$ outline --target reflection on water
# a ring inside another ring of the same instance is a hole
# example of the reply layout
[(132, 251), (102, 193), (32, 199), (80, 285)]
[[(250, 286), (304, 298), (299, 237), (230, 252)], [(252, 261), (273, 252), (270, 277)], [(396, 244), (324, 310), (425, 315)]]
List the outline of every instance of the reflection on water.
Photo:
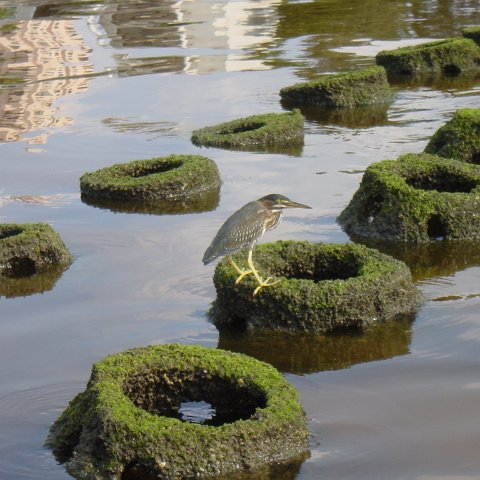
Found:
[(45, 272), (24, 276), (12, 276), (0, 275), (0, 298), (2, 297), (10, 298), (22, 296), (27, 296), (48, 291), (53, 289), (56, 283), (68, 267), (63, 266), (61, 267), (54, 267)]
[[(388, 112), (388, 105), (378, 105), (336, 109), (338, 108), (323, 108), (305, 105), (294, 107), (299, 109), (307, 121), (321, 125), (326, 125), (330, 124), (348, 128), (359, 129), (367, 128), (377, 126), (385, 125), (389, 123), (387, 112)], [(282, 106), (286, 108), (290, 107), (287, 102), (282, 102)]]
[(402, 355), (408, 354), (411, 340), (411, 326), (413, 319), (412, 315), (404, 318), (369, 326), (362, 331), (346, 331), (326, 336), (305, 334), (287, 333), (241, 332), (233, 330), (220, 330), (218, 348), (246, 354), (271, 364), (281, 371), (297, 374), (303, 374), (347, 368), (358, 363), (387, 359)]
[(95, 197), (90, 197), (82, 194), (81, 199), (83, 203), (97, 208), (106, 209), (116, 213), (137, 213), (157, 215), (171, 215), (201, 213), (215, 210), (218, 206), (220, 198), (220, 188), (205, 191), (191, 196), (172, 199), (140, 201), (133, 201)]
[[(265, 466), (261, 469), (246, 473), (242, 472), (236, 472), (234, 475), (209, 477), (209, 480), (232, 480), (233, 478), (236, 480), (292, 480), (296, 478), (300, 470), (302, 463), (306, 460), (307, 454), (294, 460), (286, 464), (285, 463), (281, 463)], [(123, 474), (121, 480), (151, 480), (158, 479), (158, 477), (145, 468), (135, 464), (132, 468)]]
[[(54, 126), (64, 126), (73, 123), (70, 117), (57, 117), (57, 109), (53, 105), (56, 99), (68, 94), (85, 92), (88, 86), (88, 79), (81, 77), (93, 72), (93, 67), (89, 62), (90, 50), (76, 30), (72, 21), (66, 20), (20, 20), (9, 32), (4, 32), (0, 38), (0, 78), (18, 79), (21, 83), (0, 90), (0, 142), (9, 142), (24, 139), (29, 132)], [(29, 144), (42, 144), (46, 142), (49, 133), (45, 132), (27, 139)]]

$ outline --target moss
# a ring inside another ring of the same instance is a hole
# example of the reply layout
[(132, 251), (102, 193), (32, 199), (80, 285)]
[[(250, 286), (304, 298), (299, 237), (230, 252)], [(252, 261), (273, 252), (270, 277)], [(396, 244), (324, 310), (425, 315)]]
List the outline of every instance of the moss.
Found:
[(407, 154), (396, 160), (388, 160), (372, 164), (365, 172), (360, 186), (349, 204), (341, 213), (338, 220), (348, 234), (369, 238), (407, 242), (425, 242), (441, 239), (480, 239), (480, 170), (477, 166), (428, 154)]
[(368, 68), (331, 75), (325, 75), (316, 80), (295, 84), (281, 89), (280, 94), (282, 101), (288, 106), (307, 104), (328, 107), (351, 107), (389, 102), (393, 96), (393, 92), (388, 83), (384, 67), (373, 66)]
[(197, 145), (220, 147), (224, 148), (253, 149), (272, 146), (281, 147), (290, 147), (294, 145), (303, 145), (304, 131), (304, 118), (297, 109), (292, 112), (263, 114), (255, 115), (196, 130), (192, 134), (192, 142)]
[(480, 68), (480, 49), (473, 40), (465, 38), (452, 38), (444, 40), (436, 41), (418, 45), (399, 48), (394, 50), (379, 52), (376, 57), (376, 63), (384, 67), (389, 74), (417, 75), (427, 73), (434, 73), (455, 76), (465, 72), (478, 72)]
[[(47, 443), (61, 461), (67, 457), (65, 465), (70, 474), (77, 478), (97, 480), (119, 478), (123, 471), (137, 465), (152, 471), (161, 479), (198, 478), (231, 473), (294, 457), (307, 451), (305, 418), (296, 392), (272, 366), (246, 356), (203, 347), (173, 344), (138, 348), (107, 357), (93, 366), (87, 390), (74, 399), (51, 428)], [(234, 405), (241, 410), (247, 405), (250, 409), (249, 418), (239, 419), (217, 426), (188, 423), (177, 418), (180, 401), (203, 399), (220, 409)]]
[(207, 190), (218, 188), (220, 181), (218, 170), (214, 162), (206, 157), (194, 155), (172, 155), (165, 157), (134, 161), (122, 164), (118, 164), (89, 173), (85, 173), (80, 179), (80, 188), (83, 196), (88, 197), (138, 201), (163, 200), (194, 196)]
[(434, 134), (425, 148), (424, 152), (438, 155), (443, 157), (452, 158), (480, 165), (480, 108), (466, 108), (456, 111), (452, 119), (439, 129)]
[(72, 257), (60, 237), (48, 224), (0, 224), (0, 290), (8, 291), (9, 285), (8, 278), (24, 277), (46, 272), (59, 266), (65, 266), (71, 263)]
[[(389, 319), (414, 309), (419, 303), (419, 294), (412, 282), (409, 270), (404, 264), (374, 250), (351, 244), (318, 244), (288, 241), (259, 245), (254, 252), (254, 262), (263, 276), (271, 276), (282, 280), (277, 284), (266, 288), (254, 297), (255, 280), (248, 277), (235, 286), (237, 274), (225, 258), (216, 267), (214, 278), (217, 296), (211, 311), (214, 323), (220, 328), (226, 325), (242, 326), (251, 329), (323, 333), (346, 327), (365, 326), (376, 321)], [(232, 257), (241, 265), (246, 262), (244, 252)]]
[(463, 36), (472, 40), (478, 45), (480, 45), (480, 26), (473, 26), (465, 28), (462, 31)]

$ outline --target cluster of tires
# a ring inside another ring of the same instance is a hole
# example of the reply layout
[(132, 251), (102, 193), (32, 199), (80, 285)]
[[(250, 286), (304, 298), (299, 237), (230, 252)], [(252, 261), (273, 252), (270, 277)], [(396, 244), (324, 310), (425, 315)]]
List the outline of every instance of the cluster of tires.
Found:
[[(86, 390), (73, 399), (51, 428), (47, 443), (73, 476), (86, 479), (113, 480), (136, 470), (161, 479), (198, 478), (227, 474), (308, 455), (306, 420), (296, 392), (274, 367), (247, 356), (198, 346), (166, 345), (137, 348), (113, 355), (95, 364)], [(220, 261), (213, 276), (217, 294), (211, 313), (217, 327), (235, 324), (254, 330), (323, 333), (351, 326), (362, 327), (414, 311), (423, 300), (405, 263), (359, 244), (322, 244), (287, 241), (258, 246), (255, 261), (264, 273), (283, 280), (253, 298), (249, 279), (235, 286), (236, 273), (227, 261)], [(480, 239), (480, 109), (462, 109), (434, 135), (424, 152), (370, 165), (356, 194), (338, 219), (348, 233), (356, 237), (397, 242), (431, 242), (440, 239)], [(79, 182), (84, 203), (117, 211), (172, 213), (209, 211), (217, 206), (220, 178), (215, 162), (198, 155), (174, 155), (116, 165), (83, 175)], [(387, 102), (394, 96), (386, 74), (416, 74), (426, 69), (451, 75), (480, 67), (479, 30), (465, 29), (464, 37), (378, 54), (377, 66), (355, 72), (326, 76), (316, 81), (285, 87), (280, 93), (284, 105), (312, 104), (340, 108)], [(193, 131), (192, 142), (198, 145), (254, 150), (303, 146), (303, 117), (299, 110), (285, 113), (256, 115)], [(0, 228), (0, 286), (17, 277), (67, 265), (73, 259), (58, 235), (48, 225), (2, 224)], [(181, 421), (178, 407), (183, 400), (208, 401), (224, 420), (220, 426)], [(242, 253), (235, 260), (242, 263)]]

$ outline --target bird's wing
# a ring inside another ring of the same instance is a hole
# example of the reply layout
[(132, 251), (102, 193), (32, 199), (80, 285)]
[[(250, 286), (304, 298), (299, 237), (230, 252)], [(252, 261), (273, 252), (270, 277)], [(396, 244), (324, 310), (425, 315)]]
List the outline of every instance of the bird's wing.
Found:
[(255, 201), (247, 204), (228, 218), (219, 230), (205, 254), (203, 258), (203, 263), (206, 264), (218, 257), (230, 254), (248, 245), (254, 244), (256, 240), (262, 236), (265, 230), (264, 223), (264, 209)]

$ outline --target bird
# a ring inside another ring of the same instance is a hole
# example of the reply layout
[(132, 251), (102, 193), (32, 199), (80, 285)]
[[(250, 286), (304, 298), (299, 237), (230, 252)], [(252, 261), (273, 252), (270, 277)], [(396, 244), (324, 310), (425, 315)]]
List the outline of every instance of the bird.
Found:
[[(255, 245), (265, 232), (276, 228), (282, 220), (283, 209), (298, 208), (311, 209), (312, 207), (293, 201), (281, 194), (269, 194), (256, 200), (249, 202), (230, 216), (220, 228), (204, 255), (202, 261), (205, 266), (220, 257), (226, 256), (239, 275), (234, 284), (241, 282), (247, 275), (253, 274), (259, 286), (253, 292), (254, 297), (263, 288), (277, 283), (281, 280), (270, 282), (271, 276), (264, 281), (253, 264), (252, 253)], [(242, 269), (236, 264), (231, 255), (245, 247), (248, 247), (247, 269)]]

